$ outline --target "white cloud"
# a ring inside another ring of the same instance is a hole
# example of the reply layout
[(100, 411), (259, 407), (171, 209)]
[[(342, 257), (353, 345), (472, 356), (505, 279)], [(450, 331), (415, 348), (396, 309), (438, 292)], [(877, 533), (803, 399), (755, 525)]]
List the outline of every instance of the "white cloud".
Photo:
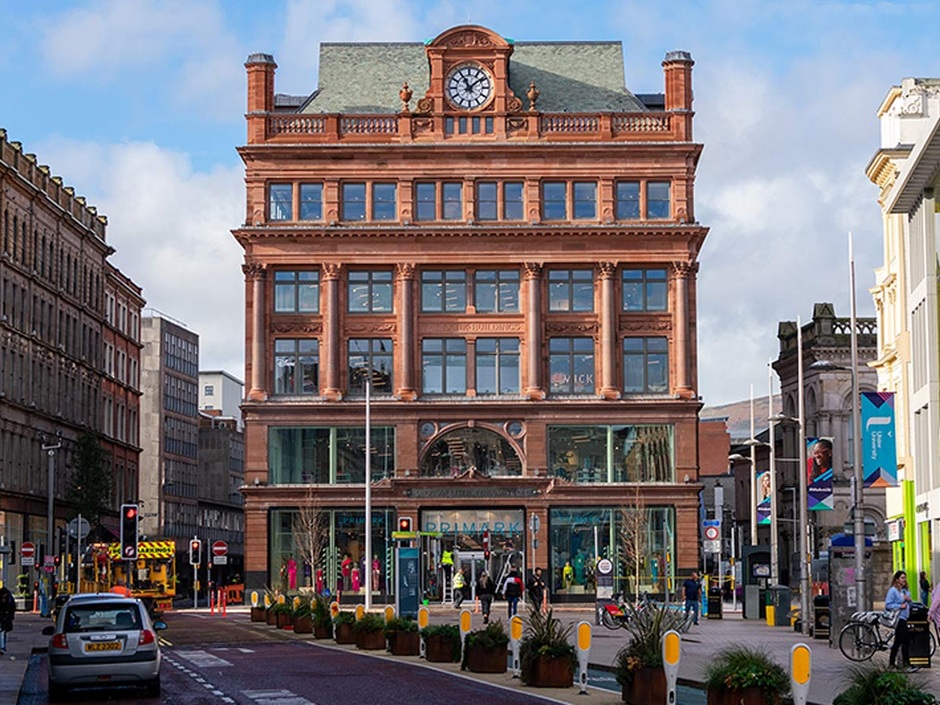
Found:
[(151, 144), (102, 145), (53, 140), (41, 146), (41, 152), (69, 182), (79, 183), (90, 204), (109, 217), (108, 241), (117, 251), (110, 260), (142, 288), (148, 306), (179, 320), (200, 336), (200, 367), (225, 370), (240, 378), (244, 375), (244, 280), (241, 272), (242, 250), (229, 231), (244, 220), (243, 173), (242, 168), (217, 168), (208, 173), (193, 172), (187, 155), (170, 152)]

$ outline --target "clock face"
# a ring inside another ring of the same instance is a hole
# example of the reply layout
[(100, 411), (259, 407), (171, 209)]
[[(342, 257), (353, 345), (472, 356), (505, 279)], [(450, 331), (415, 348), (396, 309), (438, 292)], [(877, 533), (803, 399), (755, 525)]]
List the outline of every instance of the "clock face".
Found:
[(492, 80), (489, 74), (476, 64), (466, 64), (454, 68), (448, 75), (446, 82), (446, 90), (448, 98), (456, 106), (470, 111), (481, 107), (489, 101), (493, 89)]

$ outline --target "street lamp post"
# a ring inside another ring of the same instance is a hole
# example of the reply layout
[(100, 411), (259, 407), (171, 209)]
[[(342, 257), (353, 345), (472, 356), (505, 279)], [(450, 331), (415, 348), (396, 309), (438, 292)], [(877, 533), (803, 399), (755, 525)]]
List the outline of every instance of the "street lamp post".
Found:
[(770, 543), (771, 559), (771, 584), (775, 586), (779, 584), (778, 537), (778, 513), (775, 447), (775, 419), (773, 413), (773, 368), (769, 362), (768, 367), (769, 392), (768, 398), (769, 469), (770, 477), (771, 523), (771, 539)]
[[(54, 542), (54, 476), (56, 451), (61, 448), (61, 440), (53, 444), (43, 443), (42, 450), (46, 452), (48, 457), (47, 466), (47, 538), (46, 555), (52, 555)], [(45, 601), (42, 612), (43, 616), (48, 616), (49, 599), (51, 594), (51, 574), (43, 568), (44, 575), (43, 582), (46, 587), (45, 594)]]
[(809, 635), (809, 598), (810, 582), (809, 577), (810, 560), (808, 542), (808, 534), (809, 528), (806, 463), (806, 449), (803, 352), (801, 322), (799, 315), (797, 321), (798, 393), (799, 455), (800, 462), (798, 470), (800, 493), (800, 517), (799, 536), (800, 566), (800, 598), (801, 630), (804, 635)]
[(854, 484), (854, 563), (857, 610), (866, 610), (869, 603), (866, 594), (866, 575), (864, 558), (865, 542), (864, 511), (863, 495), (864, 479), (861, 455), (862, 451), (861, 440), (861, 426), (859, 408), (860, 402), (856, 308), (855, 273), (852, 236), (849, 232), (850, 294), (851, 362)]
[(371, 498), (371, 364), (367, 371), (365, 385), (365, 568), (364, 573), (366, 589), (364, 606), (367, 611), (372, 609), (372, 523)]

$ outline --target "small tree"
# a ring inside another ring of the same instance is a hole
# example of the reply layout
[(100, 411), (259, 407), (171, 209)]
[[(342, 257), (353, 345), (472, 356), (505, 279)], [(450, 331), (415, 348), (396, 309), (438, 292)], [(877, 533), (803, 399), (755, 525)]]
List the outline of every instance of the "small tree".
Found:
[(648, 524), (648, 518), (645, 504), (637, 486), (634, 491), (633, 505), (623, 505), (619, 508), (620, 522), (619, 536), (621, 549), (625, 558), (633, 572), (635, 599), (639, 603), (639, 588), (642, 564), (646, 557), (649, 549)]
[(311, 577), (315, 585), (316, 572), (327, 537), (327, 517), (320, 507), (319, 500), (312, 487), (307, 490), (304, 501), (294, 518), (292, 524), (293, 541), (296, 550), (304, 563), (310, 566), (311, 572)]
[(90, 525), (94, 527), (99, 526), (102, 515), (114, 512), (111, 504), (112, 486), (112, 477), (107, 461), (107, 454), (100, 444), (98, 435), (90, 432), (84, 432), (77, 440), (77, 444), (72, 456), (73, 472), (66, 490), (66, 498), (71, 507), (69, 517), (73, 518), (79, 515), (88, 520)]

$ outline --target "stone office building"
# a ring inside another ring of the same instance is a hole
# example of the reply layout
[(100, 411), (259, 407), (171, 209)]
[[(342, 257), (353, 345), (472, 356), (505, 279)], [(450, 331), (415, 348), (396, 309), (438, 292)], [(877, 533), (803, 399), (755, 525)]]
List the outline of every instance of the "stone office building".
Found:
[[(318, 88), (306, 96), (276, 95), (274, 57), (257, 53), (248, 58), (247, 144), (239, 149), (246, 168), (246, 222), (233, 233), (243, 247), (246, 282), (246, 585), (312, 586), (363, 593), (370, 574), (378, 593), (389, 592), (393, 532), (404, 517), (421, 533), (421, 589), (435, 596), (441, 587), (440, 557), (451, 546), (473, 577), (485, 567), (498, 578), (511, 562), (521, 568), (544, 567), (554, 601), (583, 599), (592, 591), (594, 555), (613, 557), (625, 576), (624, 516), (640, 511), (641, 589), (663, 590), (662, 577), (686, 573), (698, 565), (698, 414), (696, 331), (696, 262), (708, 229), (694, 220), (694, 179), (702, 146), (692, 140), (692, 59), (686, 51), (669, 52), (663, 62), (665, 94), (635, 94), (625, 88), (622, 46), (615, 42), (514, 42), (479, 26), (458, 26), (425, 43), (321, 44)], [(304, 506), (316, 508), (326, 523), (325, 539), (316, 565), (305, 564), (298, 550), (296, 517)], [(364, 556), (367, 423), (370, 436), (372, 557)]]

